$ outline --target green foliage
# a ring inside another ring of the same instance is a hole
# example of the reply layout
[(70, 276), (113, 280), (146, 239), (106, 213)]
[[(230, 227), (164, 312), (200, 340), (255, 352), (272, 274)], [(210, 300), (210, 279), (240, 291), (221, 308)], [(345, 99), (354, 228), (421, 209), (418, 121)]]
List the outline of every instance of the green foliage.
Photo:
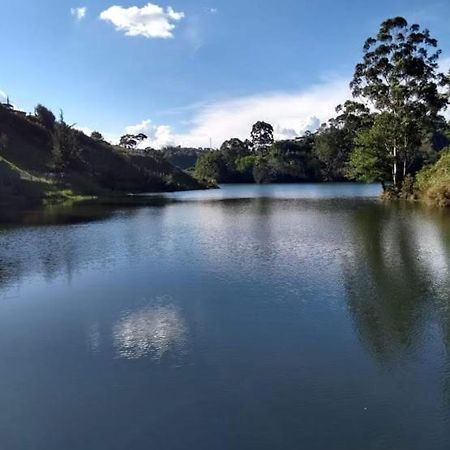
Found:
[[(249, 182), (267, 182), (271, 181), (273, 177), (265, 176), (268, 172), (266, 168), (275, 173), (272, 164), (266, 156), (270, 153), (270, 147), (269, 143), (273, 143), (273, 129), (271, 125), (263, 122), (258, 122), (253, 126), (252, 135), (255, 145), (248, 140), (243, 141), (237, 138), (233, 138), (226, 141), (222, 144), (220, 150), (211, 151), (202, 155), (197, 161), (194, 172), (195, 176), (199, 179), (214, 183)], [(254, 147), (259, 150), (258, 154), (253, 153)]]
[(450, 145), (450, 127), (443, 117), (440, 117), (436, 122), (434, 131), (427, 133), (422, 142), (420, 147), (419, 152), (414, 164), (413, 171), (415, 173), (423, 167), (436, 163), (440, 156), (441, 151), (446, 147)]
[(364, 57), (362, 62), (356, 66), (354, 78), (351, 84), (354, 96), (368, 99), (379, 111), (396, 112), (402, 115), (423, 116), (427, 114), (433, 117), (446, 105), (446, 96), (439, 92), (439, 87), (449, 86), (447, 76), (437, 72), (439, 53), (436, 39), (432, 38), (428, 30), (420, 30), (420, 26), (416, 24), (409, 26), (407, 21), (401, 17), (394, 17), (383, 22), (376, 37), (367, 39), (364, 48)]
[(324, 178), (327, 180), (345, 179), (345, 167), (349, 158), (350, 153), (353, 146), (353, 139), (345, 129), (338, 128), (333, 125), (325, 126), (324, 124), (320, 129), (316, 138), (315, 147), (315, 154), (322, 164), (323, 168)]
[(0, 156), (0, 207), (9, 206), (30, 206), (39, 203), (43, 196), (43, 184), (34, 180), (30, 174), (20, 169)]
[(35, 115), (39, 122), (45, 127), (50, 130), (53, 130), (55, 125), (56, 119), (54, 114), (47, 108), (41, 104), (38, 104), (35, 108)]
[(53, 148), (55, 167), (57, 170), (62, 172), (74, 166), (75, 165), (80, 152), (77, 137), (77, 132), (73, 127), (73, 125), (69, 125), (65, 122), (62, 110), (60, 113), (60, 120), (54, 125), (53, 142)]
[(277, 170), (280, 168), (276, 161), (278, 160), (261, 157), (255, 160), (255, 165), (254, 165), (252, 173), (254, 181), (259, 184), (263, 184), (272, 183), (277, 181)]
[(415, 197), (415, 182), (414, 178), (410, 175), (407, 175), (403, 180), (400, 192), (400, 198), (407, 199), (414, 199)]
[(233, 162), (237, 158), (248, 155), (251, 151), (252, 146), (250, 141), (242, 141), (237, 138), (233, 138), (224, 142), (221, 146), (220, 150), (224, 157), (226, 162), (229, 163)]
[(259, 121), (253, 125), (251, 133), (251, 139), (252, 143), (256, 150), (267, 147), (273, 144), (274, 140), (273, 133), (274, 133), (273, 126), (263, 121)]
[(355, 147), (351, 155), (349, 163), (348, 174), (353, 179), (366, 182), (376, 182), (378, 181), (383, 183), (391, 178), (392, 156), (389, 150), (389, 144), (387, 140), (393, 137), (393, 133), (390, 127), (390, 116), (386, 114), (378, 116), (375, 120), (374, 125), (370, 128), (362, 130), (358, 133), (355, 142)]
[(136, 135), (129, 134), (123, 135), (120, 139), (120, 141), (119, 146), (131, 150), (131, 149), (135, 149), (139, 143), (140, 143), (148, 138), (144, 133), (140, 133)]
[[(384, 141), (392, 168), (390, 177), (394, 185), (399, 186), (414, 165), (425, 132), (432, 130), (441, 110), (447, 106), (448, 94), (442, 91), (449, 89), (450, 79), (438, 71), (438, 60), (440, 52), (437, 48), (437, 43), (428, 30), (421, 30), (418, 24), (409, 26), (405, 18), (397, 17), (383, 21), (376, 37), (368, 38), (365, 44), (363, 61), (357, 65), (351, 86), (353, 95), (369, 103), (382, 114), (388, 114), (392, 122), (390, 127), (378, 128), (375, 133), (378, 141), (381, 139), (380, 132), (385, 131), (389, 134)], [(373, 178), (369, 173), (367, 178)]]
[(197, 179), (204, 180), (208, 182), (218, 183), (227, 181), (227, 176), (228, 170), (223, 157), (222, 153), (219, 151), (211, 151), (201, 156), (198, 160), (196, 164), (194, 173)]
[(243, 142), (237, 139), (233, 139), (224, 143), (219, 151), (209, 152), (198, 159), (194, 174), (200, 179), (221, 183), (240, 182), (254, 182), (259, 183), (315, 181), (320, 180), (320, 164), (313, 152), (314, 142), (314, 135), (310, 134), (296, 141), (279, 141), (256, 153), (252, 152), (247, 142)]
[(94, 140), (99, 141), (103, 141), (104, 139), (103, 135), (99, 132), (97, 131), (93, 131), (91, 134), (91, 138)]
[(232, 139), (225, 141), (220, 148), (220, 152), (222, 156), (222, 159), (226, 167), (226, 174), (225, 179), (221, 180), (224, 182), (253, 182), (252, 170), (256, 159), (252, 153), (253, 147), (249, 140), (243, 141), (233, 137)]
[(177, 167), (184, 170), (189, 169), (194, 167), (199, 157), (207, 151), (201, 148), (188, 148), (177, 146), (178, 147), (171, 146), (167, 146), (161, 150), (165, 158), (172, 164)]
[(241, 156), (236, 159), (235, 164), (236, 169), (242, 176), (244, 178), (252, 182), (253, 178), (252, 171), (259, 157), (255, 155), (248, 155), (246, 156)]
[(308, 132), (302, 137), (294, 141), (290, 140), (286, 140), (277, 142), (272, 145), (269, 150), (266, 157), (268, 164), (272, 167), (275, 174), (274, 181), (281, 182), (321, 181), (323, 179), (320, 169), (320, 163), (316, 157), (314, 150), (316, 136)]
[(369, 110), (369, 108), (363, 104), (358, 102), (348, 100), (343, 105), (339, 105), (335, 108), (338, 115), (336, 118), (330, 120), (330, 124), (338, 128), (347, 130), (348, 133), (353, 135), (362, 129), (370, 127), (373, 123), (375, 114)]
[(339, 105), (336, 109), (338, 116), (330, 120), (327, 124), (323, 124), (319, 130), (315, 138), (314, 151), (322, 166), (323, 178), (326, 180), (341, 180), (346, 179), (347, 173), (347, 165), (354, 146), (354, 141), (358, 132), (371, 126), (375, 116), (363, 105), (359, 103), (351, 101), (347, 101), (344, 105)]
[(422, 197), (440, 206), (450, 206), (450, 147), (448, 147), (442, 154), (439, 160), (433, 165), (423, 169), (416, 175), (416, 187)]

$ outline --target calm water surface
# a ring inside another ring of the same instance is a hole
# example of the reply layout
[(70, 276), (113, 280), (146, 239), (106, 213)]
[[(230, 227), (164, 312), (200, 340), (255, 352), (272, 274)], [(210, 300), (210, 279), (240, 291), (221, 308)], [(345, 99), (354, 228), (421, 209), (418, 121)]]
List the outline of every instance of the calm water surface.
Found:
[(325, 185), (229, 186), (217, 191), (172, 194), (151, 199), (149, 206), (117, 209), (90, 205), (28, 213), (20, 218), (22, 225), (3, 224), (0, 229), (0, 450), (261, 450), (265, 449), (346, 450), (448, 450), (450, 446), (450, 213), (421, 207), (378, 202), (378, 186), (331, 184)]

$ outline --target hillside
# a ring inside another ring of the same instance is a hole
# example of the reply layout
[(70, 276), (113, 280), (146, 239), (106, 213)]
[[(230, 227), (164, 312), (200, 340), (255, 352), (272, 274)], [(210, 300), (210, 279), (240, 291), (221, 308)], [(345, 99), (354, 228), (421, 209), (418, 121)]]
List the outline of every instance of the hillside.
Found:
[(450, 148), (447, 148), (442, 154), (439, 160), (433, 165), (424, 169), (417, 174), (416, 187), (419, 193), (419, 196), (429, 202), (439, 206), (450, 207)]
[(151, 151), (136, 152), (112, 145), (102, 140), (95, 140), (61, 122), (55, 123), (54, 128), (44, 126), (35, 116), (31, 116), (0, 106), (0, 205), (15, 203), (24, 204), (37, 203), (81, 196), (114, 196), (135, 193), (197, 189), (204, 186), (181, 170), (171, 165), (163, 156), (161, 152)]

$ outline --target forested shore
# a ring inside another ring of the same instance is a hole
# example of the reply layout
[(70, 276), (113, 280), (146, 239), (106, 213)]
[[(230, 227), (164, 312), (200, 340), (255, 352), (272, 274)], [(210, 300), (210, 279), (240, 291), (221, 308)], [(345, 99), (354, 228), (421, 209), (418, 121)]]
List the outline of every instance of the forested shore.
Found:
[(420, 199), (442, 206), (450, 206), (450, 124), (443, 115), (449, 104), (450, 75), (440, 70), (439, 59), (442, 52), (430, 31), (415, 24), (410, 25), (402, 16), (385, 20), (374, 37), (369, 37), (364, 44), (362, 60), (356, 66), (350, 85), (353, 98), (336, 107), (336, 115), (316, 130), (307, 131), (304, 135), (289, 140), (275, 141), (273, 125), (263, 121), (254, 124), (247, 139), (231, 138), (223, 143), (219, 149), (168, 147), (158, 150), (144, 147), (147, 135), (123, 135), (118, 145), (109, 144), (97, 130), (89, 137), (66, 122), (62, 113), (57, 121), (53, 112), (39, 104), (32, 115), (15, 110), (8, 100), (0, 106), (0, 201), (3, 205), (67, 200), (90, 196), (122, 196), (133, 193), (194, 189), (214, 187), (221, 183), (271, 183), (340, 181), (377, 182), (382, 184), (385, 199)]
[(443, 206), (450, 206), (450, 124), (443, 115), (448, 106), (450, 80), (449, 75), (440, 71), (439, 60), (441, 50), (429, 31), (416, 24), (409, 25), (403, 17), (395, 17), (382, 23), (377, 34), (367, 39), (363, 47), (363, 60), (355, 66), (354, 76), (349, 85), (354, 98), (336, 107), (336, 115), (316, 131), (295, 139), (275, 142), (273, 137), (274, 131), (272, 125), (260, 121), (253, 126), (250, 140), (231, 139), (223, 144), (219, 150), (204, 155), (198, 160), (194, 172), (198, 178), (223, 182), (287, 182), (352, 180), (366, 182), (380, 182), (383, 186), (385, 198), (422, 199)]

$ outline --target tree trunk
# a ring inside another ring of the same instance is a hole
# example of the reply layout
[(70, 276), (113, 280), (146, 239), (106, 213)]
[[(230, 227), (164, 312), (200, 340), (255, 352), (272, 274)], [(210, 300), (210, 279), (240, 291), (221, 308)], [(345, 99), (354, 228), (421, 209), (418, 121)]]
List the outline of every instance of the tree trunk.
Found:
[(398, 160), (397, 162), (398, 157), (398, 153), (396, 144), (394, 144), (393, 151), (393, 169), (392, 173), (393, 177), (393, 183), (394, 187), (397, 187), (398, 177)]
[(404, 152), (403, 171), (403, 180), (406, 176), (407, 169), (408, 151), (408, 139), (406, 134), (405, 133), (404, 140)]

